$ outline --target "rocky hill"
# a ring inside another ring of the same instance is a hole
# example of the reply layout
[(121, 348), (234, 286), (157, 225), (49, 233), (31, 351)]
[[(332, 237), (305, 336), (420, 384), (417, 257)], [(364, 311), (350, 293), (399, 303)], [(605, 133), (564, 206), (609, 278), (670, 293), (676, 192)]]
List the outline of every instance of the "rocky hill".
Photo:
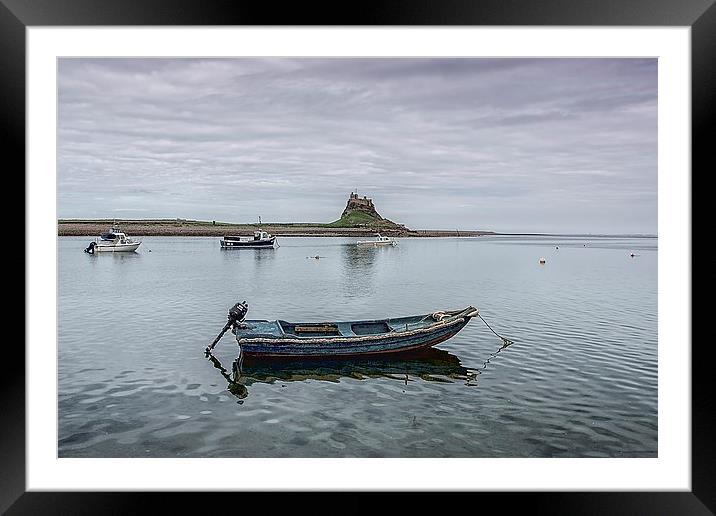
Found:
[(340, 219), (329, 224), (330, 227), (355, 228), (362, 228), (370, 230), (380, 231), (388, 235), (393, 234), (407, 234), (414, 232), (401, 224), (395, 223), (388, 219), (382, 217), (377, 211), (373, 203), (372, 199), (365, 197), (359, 197), (358, 194), (351, 192), (345, 208)]
[(377, 220), (384, 220), (377, 212), (371, 199), (364, 197), (360, 198), (357, 194), (352, 192), (349, 197), (346, 207), (342, 214), (342, 218), (348, 215), (352, 212), (359, 212), (364, 213)]

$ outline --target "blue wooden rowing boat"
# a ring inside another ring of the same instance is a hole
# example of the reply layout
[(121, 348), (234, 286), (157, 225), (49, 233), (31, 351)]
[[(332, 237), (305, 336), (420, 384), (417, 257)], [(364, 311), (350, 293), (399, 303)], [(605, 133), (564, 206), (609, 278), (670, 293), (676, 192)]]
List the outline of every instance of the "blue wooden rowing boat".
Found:
[(248, 307), (245, 301), (235, 305), (229, 310), (228, 323), (206, 352), (211, 351), (226, 330), (231, 329), (243, 354), (248, 357), (351, 357), (413, 351), (432, 346), (453, 337), (474, 317), (480, 313), (472, 306), (460, 310), (440, 311), (413, 316), (373, 320), (330, 322), (289, 322), (282, 320), (244, 320)]

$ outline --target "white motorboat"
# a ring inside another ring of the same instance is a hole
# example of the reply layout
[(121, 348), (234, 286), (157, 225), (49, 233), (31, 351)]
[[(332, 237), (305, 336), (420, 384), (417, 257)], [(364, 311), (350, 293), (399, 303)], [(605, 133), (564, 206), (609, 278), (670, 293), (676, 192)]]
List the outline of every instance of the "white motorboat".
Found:
[(134, 252), (142, 242), (129, 237), (117, 227), (113, 226), (109, 231), (101, 234), (99, 238), (94, 241), (90, 242), (89, 246), (84, 250), (87, 253), (92, 254), (102, 252)]
[(396, 246), (397, 242), (391, 237), (383, 236), (380, 233), (376, 234), (376, 239), (372, 240), (362, 241), (355, 242), (360, 245), (371, 245), (378, 246), (389, 245)]

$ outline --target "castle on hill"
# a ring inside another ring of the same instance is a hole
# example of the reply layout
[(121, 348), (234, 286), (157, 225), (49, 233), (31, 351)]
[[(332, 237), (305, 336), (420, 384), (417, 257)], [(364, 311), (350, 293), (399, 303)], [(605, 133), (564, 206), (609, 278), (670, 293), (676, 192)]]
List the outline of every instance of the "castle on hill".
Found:
[(358, 211), (366, 213), (378, 220), (385, 220), (378, 213), (375, 208), (372, 199), (368, 198), (365, 196), (359, 197), (357, 193), (351, 192), (346, 207), (341, 216), (345, 216), (352, 211)]
[(405, 225), (396, 223), (381, 216), (377, 211), (373, 203), (373, 200), (365, 196), (359, 197), (357, 193), (351, 192), (345, 208), (341, 216), (341, 220), (350, 220), (349, 216), (358, 212), (369, 216), (369, 220), (352, 221), (352, 227), (367, 227), (389, 234), (404, 234), (413, 233), (413, 231), (407, 228)]

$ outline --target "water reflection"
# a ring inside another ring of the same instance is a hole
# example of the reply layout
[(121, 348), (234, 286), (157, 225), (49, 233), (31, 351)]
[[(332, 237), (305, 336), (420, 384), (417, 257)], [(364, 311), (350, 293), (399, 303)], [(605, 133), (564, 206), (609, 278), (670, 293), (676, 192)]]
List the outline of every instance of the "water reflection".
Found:
[(119, 260), (120, 261), (125, 261), (123, 260), (129, 261), (136, 260), (141, 258), (141, 254), (136, 251), (130, 252), (121, 252), (111, 253), (115, 261)]
[(342, 274), (344, 282), (344, 294), (349, 297), (363, 296), (371, 293), (374, 287), (372, 287), (375, 274), (375, 267), (380, 255), (395, 250), (392, 248), (363, 245), (349, 244), (342, 247), (342, 263), (343, 267)]
[(231, 367), (231, 373), (226, 369), (214, 355), (207, 353), (206, 356), (211, 361), (215, 368), (219, 369), (222, 375), (227, 380), (228, 384), (227, 389), (235, 396), (241, 399), (245, 398), (248, 394), (247, 388), (239, 381), (241, 377), (239, 370), (239, 363), (238, 359), (233, 361)]
[(240, 355), (232, 363), (228, 371), (212, 353), (206, 356), (228, 382), (228, 390), (240, 400), (248, 396), (248, 387), (255, 383), (266, 383), (271, 384), (277, 381), (289, 382), (311, 380), (338, 382), (343, 378), (349, 378), (361, 380), (372, 378), (388, 378), (401, 381), (407, 385), (411, 378), (418, 378), (424, 381), (443, 382), (463, 381), (466, 386), (477, 386), (479, 377), (495, 357), (510, 344), (505, 344), (491, 354), (483, 363), (483, 368), (473, 369), (463, 366), (458, 357), (444, 350), (433, 348), (386, 357), (355, 359), (327, 358), (301, 359), (245, 359)]
[(277, 250), (273, 248), (259, 248), (231, 249), (221, 248), (223, 258), (227, 261), (245, 260), (253, 262), (255, 267), (259, 267), (274, 260)]
[(364, 246), (353, 244), (348, 244), (343, 247), (343, 261), (344, 269), (350, 273), (359, 272), (363, 273), (371, 271), (376, 261), (377, 253), (383, 249), (373, 246)]
[(135, 250), (130, 252), (110, 252), (84, 253), (85, 256), (88, 257), (90, 265), (93, 269), (98, 268), (101, 270), (107, 270), (107, 263), (115, 263), (119, 268), (117, 270), (120, 274), (124, 274), (125, 267), (129, 267), (132, 263), (138, 263), (141, 258), (141, 254)]
[(86, 256), (92, 259), (91, 263), (96, 263), (95, 260), (102, 259), (108, 259), (108, 256), (111, 256), (113, 260), (117, 261), (128, 260), (133, 260), (141, 258), (141, 254), (137, 251), (131, 251), (127, 252), (98, 252), (91, 254), (86, 252)]

